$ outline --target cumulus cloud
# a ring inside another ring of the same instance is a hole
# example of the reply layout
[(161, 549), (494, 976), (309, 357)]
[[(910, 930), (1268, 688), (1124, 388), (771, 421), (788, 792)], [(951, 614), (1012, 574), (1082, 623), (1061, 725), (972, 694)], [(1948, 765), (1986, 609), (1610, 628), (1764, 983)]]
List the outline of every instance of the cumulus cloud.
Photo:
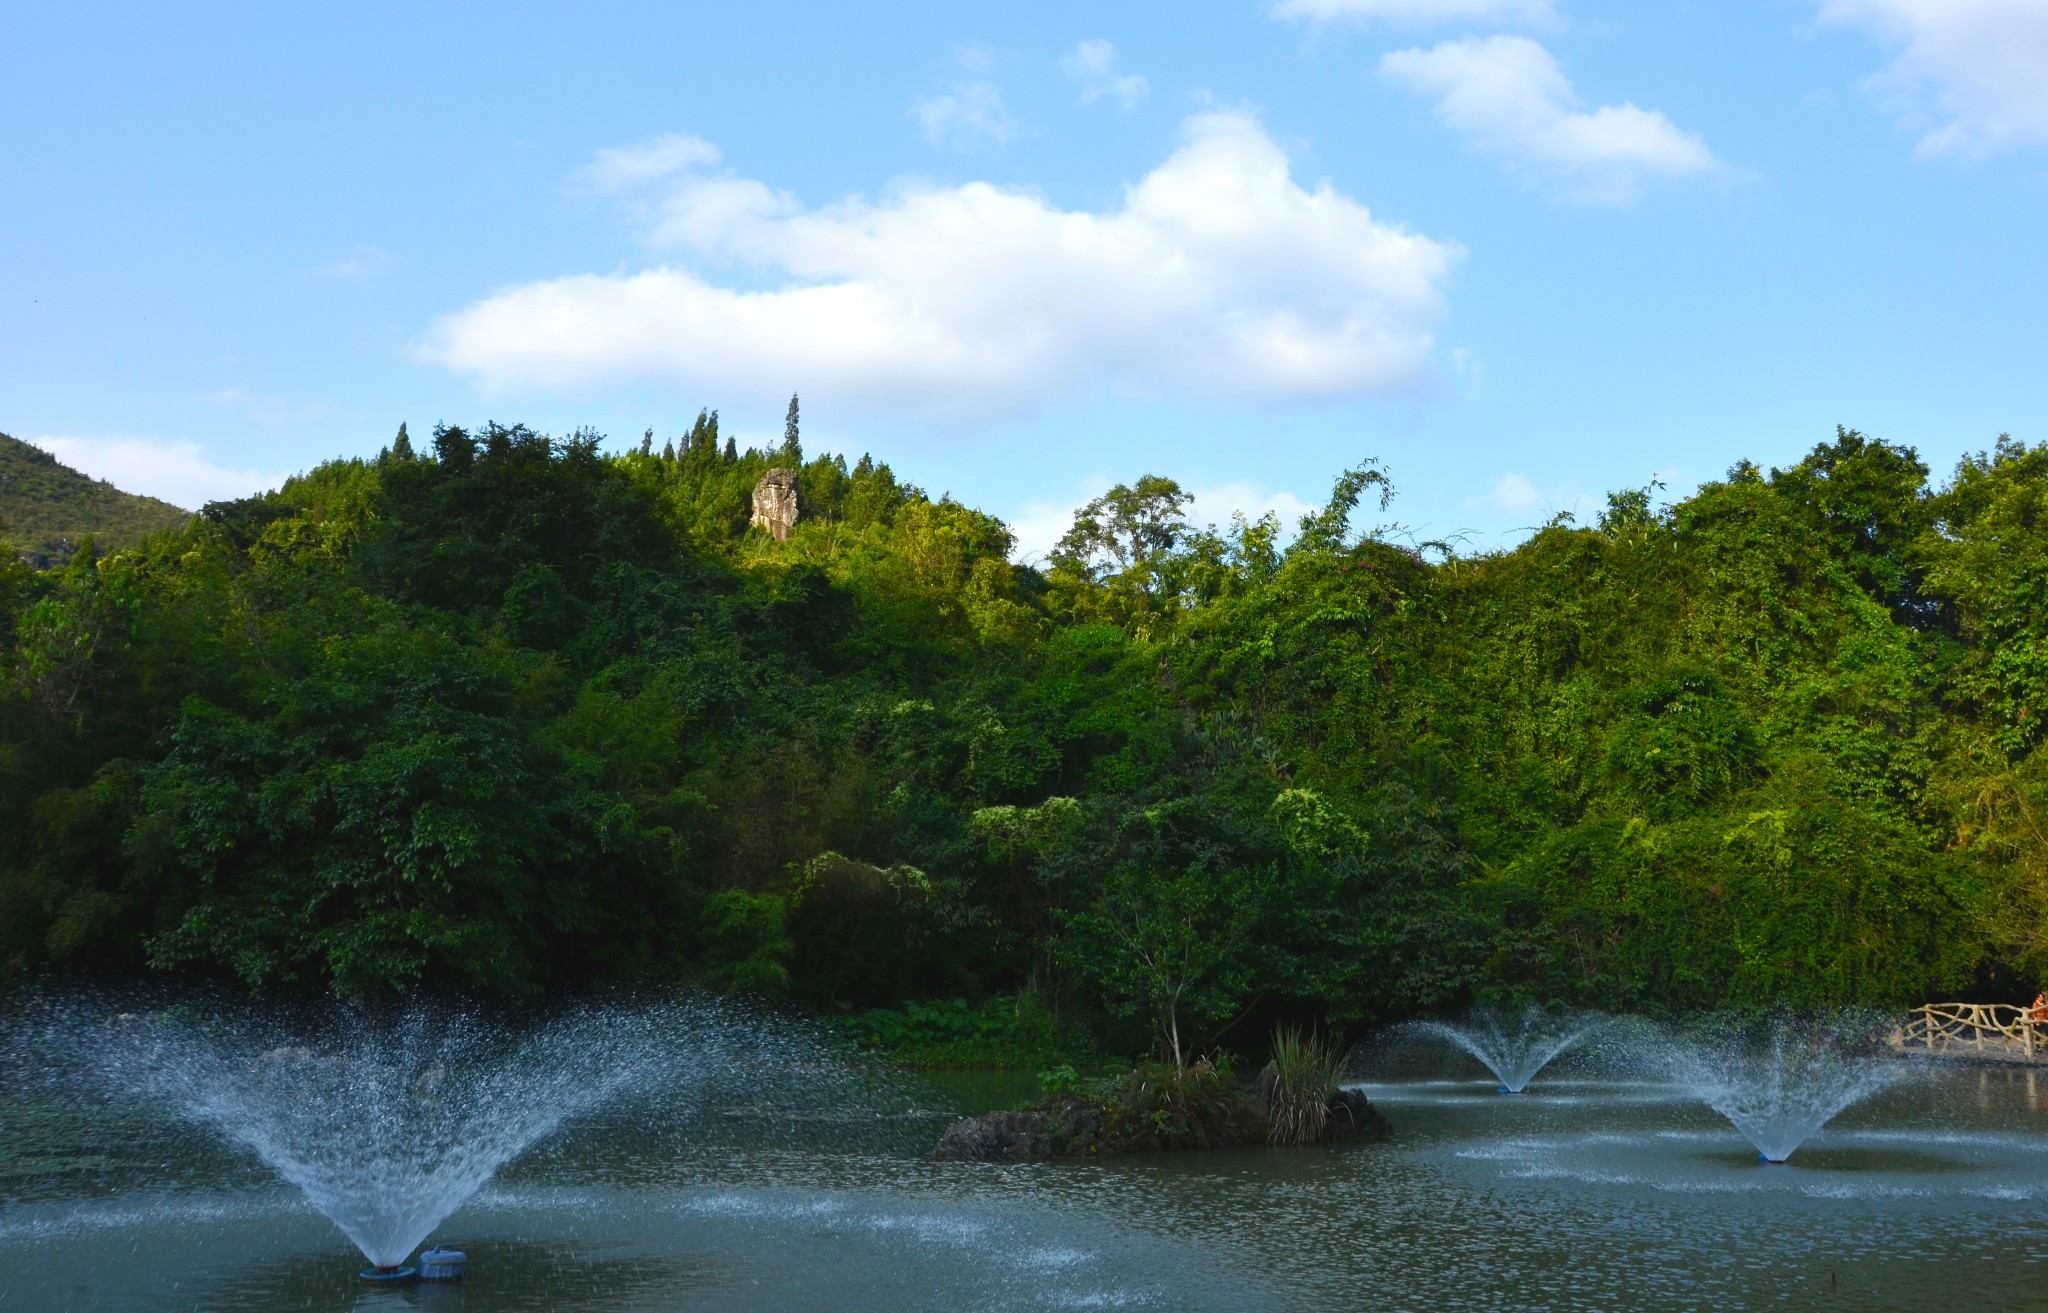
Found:
[(1623, 205), (1637, 197), (1644, 177), (1703, 174), (1720, 166), (1698, 135), (1681, 130), (1663, 114), (1627, 103), (1584, 110), (1569, 80), (1545, 46), (1522, 36), (1493, 36), (1444, 42), (1430, 49), (1406, 49), (1383, 56), (1380, 73), (1399, 85), (1437, 99), (1437, 116), (1475, 148), (1504, 158), (1515, 168), (1555, 184), (1575, 200)]
[[(1270, 512), (1280, 519), (1282, 541), (1292, 540), (1302, 517), (1322, 509), (1287, 491), (1270, 489), (1251, 481), (1237, 481), (1186, 489), (1193, 497), (1185, 516), (1193, 525), (1227, 530), (1233, 514), (1241, 514), (1252, 523)], [(1081, 481), (1070, 499), (1032, 500), (1006, 522), (1013, 535), (1012, 559), (1024, 564), (1042, 564), (1070, 527), (1079, 508), (1110, 489), (1113, 481), (1099, 473)]]
[(1563, 513), (1582, 525), (1594, 523), (1604, 505), (1603, 498), (1591, 496), (1574, 487), (1565, 485), (1540, 486), (1520, 471), (1511, 471), (1485, 481), (1462, 500), (1467, 511), (1483, 513), (1487, 519), (1500, 523), (1493, 517), (1506, 515), (1513, 527), (1501, 530), (1501, 542), (1518, 541), (1521, 533), (1533, 525)]
[(1486, 499), (1492, 505), (1508, 511), (1521, 512), (1533, 509), (1542, 503), (1543, 495), (1527, 477), (1519, 473), (1511, 472), (1495, 479), (1489, 484)]
[(183, 508), (196, 509), (209, 501), (241, 498), (279, 486), (287, 475), (215, 464), (197, 444), (188, 441), (129, 437), (54, 435), (35, 438), (33, 443), (71, 467), (128, 492), (154, 497)]
[(855, 198), (812, 210), (756, 181), (686, 169), (664, 183), (650, 240), (754, 271), (752, 285), (672, 264), (633, 273), (575, 275), (517, 286), (436, 320), (416, 349), (420, 358), (472, 376), (487, 388), (575, 389), (635, 378), (664, 377), (768, 398), (800, 386), (807, 400), (851, 409), (968, 418), (1018, 411), (1097, 382), (1134, 389), (1183, 388), (1212, 396), (1295, 399), (1362, 397), (1405, 389), (1417, 381), (1432, 347), (1431, 325), (1443, 314), (1442, 286), (1461, 248), (1387, 224), (1327, 182), (1304, 187), (1254, 117), (1213, 111), (1187, 120), (1181, 147), (1104, 211), (1066, 210), (1031, 192), (978, 182), (958, 186), (906, 183), (878, 203)]
[(1926, 127), (1918, 143), (1919, 155), (1979, 158), (2003, 150), (2048, 143), (2048, 4), (2040, 0), (1823, 0), (1819, 15), (1824, 22), (1857, 26), (1902, 49), (1895, 61), (1865, 85), (1899, 110), (1908, 124)]
[(1554, 17), (1552, 0), (1283, 0), (1270, 11), (1277, 18), (1323, 23), (1337, 21), (1377, 21), (1399, 26), (1422, 26), (1470, 22), (1535, 24), (1546, 23)]
[(951, 91), (932, 97), (921, 97), (915, 101), (911, 112), (929, 143), (965, 150), (987, 145), (1003, 145), (1020, 135), (1017, 123), (1004, 104), (997, 87), (986, 80), (958, 83)]
[(1252, 523), (1269, 513), (1278, 517), (1284, 539), (1292, 539), (1303, 517), (1324, 509), (1288, 491), (1269, 489), (1248, 480), (1189, 489), (1193, 497), (1188, 515), (1192, 523), (1226, 528), (1234, 515), (1241, 514)]
[(1071, 526), (1079, 508), (1110, 489), (1112, 481), (1098, 473), (1081, 480), (1071, 499), (1034, 499), (1004, 519), (1013, 537), (1012, 559), (1021, 564), (1043, 564), (1060, 539)]
[(1068, 77), (1079, 85), (1081, 102), (1087, 103), (1106, 98), (1116, 100), (1124, 109), (1132, 109), (1149, 96), (1149, 83), (1142, 75), (1118, 73), (1119, 56), (1115, 46), (1106, 39), (1081, 40), (1061, 61), (1061, 67)]

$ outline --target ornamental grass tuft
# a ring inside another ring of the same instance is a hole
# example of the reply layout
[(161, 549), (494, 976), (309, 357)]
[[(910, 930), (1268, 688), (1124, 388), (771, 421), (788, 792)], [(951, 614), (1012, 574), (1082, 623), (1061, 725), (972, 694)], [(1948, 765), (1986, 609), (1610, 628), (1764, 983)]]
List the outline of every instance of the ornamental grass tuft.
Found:
[(1273, 1059), (1259, 1075), (1255, 1094), (1270, 1125), (1269, 1141), (1278, 1145), (1299, 1145), (1320, 1142), (1325, 1136), (1331, 1101), (1338, 1091), (1340, 1078), (1351, 1051), (1322, 1035), (1289, 1027), (1275, 1029), (1272, 1045)]

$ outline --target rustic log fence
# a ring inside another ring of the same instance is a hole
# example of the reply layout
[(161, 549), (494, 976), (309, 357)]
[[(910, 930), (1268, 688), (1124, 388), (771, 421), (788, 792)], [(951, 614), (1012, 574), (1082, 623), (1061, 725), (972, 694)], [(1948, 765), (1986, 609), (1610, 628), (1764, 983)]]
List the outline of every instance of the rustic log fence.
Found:
[(2037, 1021), (2029, 1008), (2003, 1004), (1926, 1004), (1912, 1010), (1893, 1038), (1894, 1045), (1908, 1052), (1979, 1060), (2031, 1062), (2048, 1060), (2048, 1017)]

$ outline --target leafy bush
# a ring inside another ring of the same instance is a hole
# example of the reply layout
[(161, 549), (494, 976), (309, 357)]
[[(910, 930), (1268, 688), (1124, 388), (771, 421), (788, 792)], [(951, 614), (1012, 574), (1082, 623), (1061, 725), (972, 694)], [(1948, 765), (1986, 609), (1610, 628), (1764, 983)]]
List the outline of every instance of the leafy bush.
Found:
[(1266, 1130), (1258, 1107), (1238, 1090), (1227, 1061), (1220, 1064), (1205, 1055), (1188, 1063), (1183, 1071), (1168, 1063), (1147, 1063), (1119, 1076), (1089, 1083), (1066, 1099), (1065, 1115), (1058, 1120), (1061, 1153), (1100, 1153), (1224, 1147), (1256, 1141)]
[(1072, 1093), (1078, 1085), (1079, 1075), (1071, 1064), (1063, 1063), (1057, 1066), (1037, 1073), (1037, 1079), (1046, 1096), (1053, 1098)]
[(775, 999), (787, 994), (790, 980), (787, 962), (793, 945), (784, 928), (786, 905), (780, 895), (753, 895), (737, 889), (715, 893), (706, 904), (703, 929), (704, 949), (697, 968), (700, 980), (721, 992)]
[(907, 1002), (899, 1009), (841, 1010), (830, 1018), (831, 1026), (861, 1049), (910, 1063), (932, 1067), (1037, 1068), (1061, 1053), (1087, 1048), (1085, 1044), (1061, 1035), (1051, 1016), (1029, 992), (1010, 998), (995, 998), (973, 1006), (964, 999), (936, 1002)]

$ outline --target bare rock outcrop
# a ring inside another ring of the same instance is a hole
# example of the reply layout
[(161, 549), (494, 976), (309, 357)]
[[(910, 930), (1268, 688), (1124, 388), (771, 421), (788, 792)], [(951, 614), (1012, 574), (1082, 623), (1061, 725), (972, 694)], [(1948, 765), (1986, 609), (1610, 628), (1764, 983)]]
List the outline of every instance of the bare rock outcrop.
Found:
[(1323, 1138), (1332, 1141), (1360, 1139), (1378, 1141), (1392, 1139), (1393, 1126), (1360, 1090), (1340, 1089), (1330, 1102)]
[(966, 1161), (1031, 1161), (1052, 1156), (1054, 1147), (1046, 1113), (1035, 1111), (998, 1111), (956, 1122), (944, 1132), (935, 1150), (935, 1156), (943, 1160)]
[(752, 494), (752, 513), (750, 524), (762, 527), (778, 542), (785, 542), (799, 517), (796, 470), (779, 468), (767, 471), (758, 482)]

